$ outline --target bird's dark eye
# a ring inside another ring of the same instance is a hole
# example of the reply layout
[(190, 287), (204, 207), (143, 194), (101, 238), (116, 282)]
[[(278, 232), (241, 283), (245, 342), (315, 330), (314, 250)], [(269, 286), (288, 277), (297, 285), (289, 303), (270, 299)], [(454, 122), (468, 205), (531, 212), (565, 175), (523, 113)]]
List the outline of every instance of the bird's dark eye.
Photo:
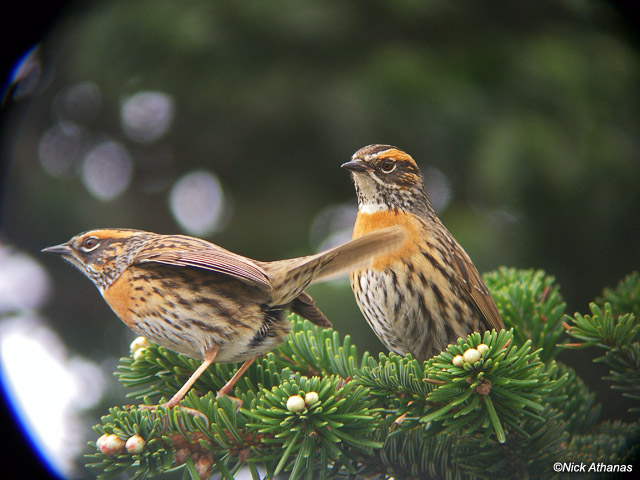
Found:
[(89, 252), (93, 250), (98, 247), (99, 243), (98, 239), (95, 237), (87, 237), (83, 242), (81, 247), (83, 251), (88, 252)]
[(396, 165), (396, 164), (393, 160), (387, 159), (382, 162), (381, 167), (382, 171), (386, 173), (390, 173), (391, 172), (395, 169)]

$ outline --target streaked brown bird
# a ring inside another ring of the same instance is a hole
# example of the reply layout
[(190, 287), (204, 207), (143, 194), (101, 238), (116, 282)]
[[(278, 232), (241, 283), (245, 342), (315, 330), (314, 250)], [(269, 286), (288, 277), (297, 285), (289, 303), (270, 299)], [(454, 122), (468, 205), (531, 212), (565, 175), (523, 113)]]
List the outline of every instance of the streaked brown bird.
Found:
[(354, 240), (391, 226), (400, 226), (408, 235), (400, 247), (376, 258), (371, 266), (350, 273), (351, 285), (362, 313), (380, 340), (389, 350), (402, 355), (410, 353), (421, 362), (444, 350), (447, 345), (472, 332), (504, 328), (501, 317), (489, 292), (468, 255), (441, 222), (432, 208), (421, 171), (411, 156), (395, 147), (388, 145), (369, 145), (357, 151), (343, 167), (351, 172), (358, 200), (358, 212), (353, 233)]
[(163, 407), (173, 407), (179, 403), (199, 377), (212, 362), (230, 363), (245, 362), (217, 395), (228, 395), (236, 382), (256, 358), (263, 355), (284, 341), (291, 327), (284, 311), (295, 312), (317, 325), (328, 328), (331, 324), (304, 290), (310, 283), (326, 279), (371, 264), (373, 256), (396, 247), (404, 240), (405, 234), (397, 227), (378, 231), (316, 255), (271, 262), (256, 261), (231, 252), (204, 240), (182, 235), (163, 235), (131, 229), (102, 229), (85, 232), (60, 245), (46, 248), (42, 252), (58, 254), (80, 269), (98, 288), (106, 302), (121, 320), (135, 332), (162, 346), (190, 357), (204, 359), (202, 363), (178, 392)]

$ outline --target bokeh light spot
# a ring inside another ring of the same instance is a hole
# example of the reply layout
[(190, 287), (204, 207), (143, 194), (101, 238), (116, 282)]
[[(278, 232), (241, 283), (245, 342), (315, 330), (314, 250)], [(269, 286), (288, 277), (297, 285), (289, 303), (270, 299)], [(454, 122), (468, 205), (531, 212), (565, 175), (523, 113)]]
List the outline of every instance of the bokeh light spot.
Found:
[(446, 208), (450, 201), (452, 195), (450, 183), (444, 172), (434, 167), (422, 168), (424, 176), (425, 182), (432, 206), (437, 213), (441, 212)]
[(0, 315), (18, 311), (38, 309), (49, 296), (51, 289), (50, 280), (45, 270), (31, 257), (14, 249), (0, 245)]
[[(15, 100), (20, 100), (34, 93), (36, 90), (41, 80), (43, 67), (40, 55), (40, 49), (38, 44), (24, 54), (22, 58), (15, 65), (10, 75), (6, 91), (0, 92), (3, 106), (9, 97)], [(4, 88), (5, 85), (0, 84), (0, 88)]]
[(229, 217), (225, 213), (226, 204), (223, 190), (218, 178), (211, 172), (202, 170), (191, 172), (181, 177), (174, 185), (171, 190), (169, 199), (171, 211), (179, 225), (186, 231), (195, 235), (203, 235), (222, 229), (224, 221)]
[(38, 153), (40, 162), (45, 172), (55, 177), (61, 177), (71, 173), (70, 168), (78, 158), (82, 149), (84, 139), (83, 130), (78, 126), (72, 123), (59, 123), (49, 128), (41, 137), (38, 146)]
[(75, 458), (85, 449), (84, 435), (79, 433), (87, 428), (80, 419), (79, 410), (93, 407), (99, 400), (105, 389), (105, 376), (97, 365), (81, 357), (70, 357), (66, 348), (58, 336), (38, 318), (29, 316), (20, 316), (0, 322), (0, 362), (3, 386), (24, 429), (47, 463), (64, 479), (73, 476)]
[(317, 214), (313, 220), (310, 234), (312, 243), (318, 251), (321, 251), (349, 241), (352, 237), (353, 227), (357, 213), (357, 208), (355, 202), (347, 204), (336, 204), (327, 207)]
[(125, 99), (121, 107), (121, 121), (124, 132), (131, 140), (144, 144), (154, 142), (164, 135), (169, 129), (173, 120), (174, 110), (174, 102), (172, 97), (166, 93), (149, 91), (144, 91), (135, 94)]
[(121, 194), (127, 187), (131, 180), (133, 172), (132, 160), (126, 148), (119, 143), (112, 141), (106, 141), (94, 147), (87, 155), (84, 160), (82, 170), (82, 179), (88, 191), (96, 197), (102, 200), (112, 200)]
[(72, 86), (58, 94), (55, 99), (53, 107), (54, 113), (58, 120), (62, 122), (72, 122), (83, 125), (89, 124), (98, 118), (102, 107), (102, 97), (100, 89), (94, 82), (82, 82)]

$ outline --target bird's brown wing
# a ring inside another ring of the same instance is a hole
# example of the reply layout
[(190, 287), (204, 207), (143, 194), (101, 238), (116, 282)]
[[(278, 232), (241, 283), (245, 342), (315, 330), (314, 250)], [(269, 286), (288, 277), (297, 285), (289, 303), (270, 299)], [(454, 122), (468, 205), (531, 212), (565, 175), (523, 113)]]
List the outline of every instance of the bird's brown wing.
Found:
[(452, 251), (453, 265), (460, 275), (464, 283), (463, 286), (468, 292), (472, 300), (484, 319), (488, 330), (494, 329), (498, 331), (504, 329), (504, 325), (493, 299), (488, 289), (484, 283), (475, 267), (460, 246), (456, 244)]
[(247, 258), (229, 251), (209, 242), (196, 238), (178, 235), (167, 235), (148, 242), (133, 259), (133, 263), (158, 263), (175, 266), (200, 268), (232, 276), (246, 283), (267, 291), (272, 290), (272, 286), (267, 274), (263, 269)]

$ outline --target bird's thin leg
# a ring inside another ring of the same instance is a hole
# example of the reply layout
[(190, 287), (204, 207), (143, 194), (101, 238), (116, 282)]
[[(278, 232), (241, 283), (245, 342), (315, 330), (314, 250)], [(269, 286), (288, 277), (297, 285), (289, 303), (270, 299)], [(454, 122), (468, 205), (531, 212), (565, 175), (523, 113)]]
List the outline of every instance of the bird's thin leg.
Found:
[[(166, 408), (172, 408), (178, 405), (178, 404), (188, 392), (199, 377), (215, 360), (219, 351), (219, 345), (215, 345), (210, 349), (205, 351), (204, 357), (204, 361), (175, 395), (167, 402), (159, 406)], [(194, 416), (202, 418), (208, 425), (209, 422), (205, 415), (199, 411), (191, 408), (181, 407), (181, 409)], [(155, 409), (158, 405), (141, 405), (140, 408), (150, 410)]]
[(233, 388), (238, 379), (244, 374), (251, 364), (255, 361), (257, 357), (255, 357), (245, 361), (232, 377), (217, 393), (217, 397), (224, 395), (229, 397), (241, 403), (241, 401), (228, 394)]
[(185, 396), (202, 373), (213, 363), (217, 356), (219, 351), (219, 345), (215, 345), (210, 349), (205, 351), (203, 363), (198, 368), (181, 388), (169, 401), (162, 405), (164, 408), (171, 408), (177, 405)]

